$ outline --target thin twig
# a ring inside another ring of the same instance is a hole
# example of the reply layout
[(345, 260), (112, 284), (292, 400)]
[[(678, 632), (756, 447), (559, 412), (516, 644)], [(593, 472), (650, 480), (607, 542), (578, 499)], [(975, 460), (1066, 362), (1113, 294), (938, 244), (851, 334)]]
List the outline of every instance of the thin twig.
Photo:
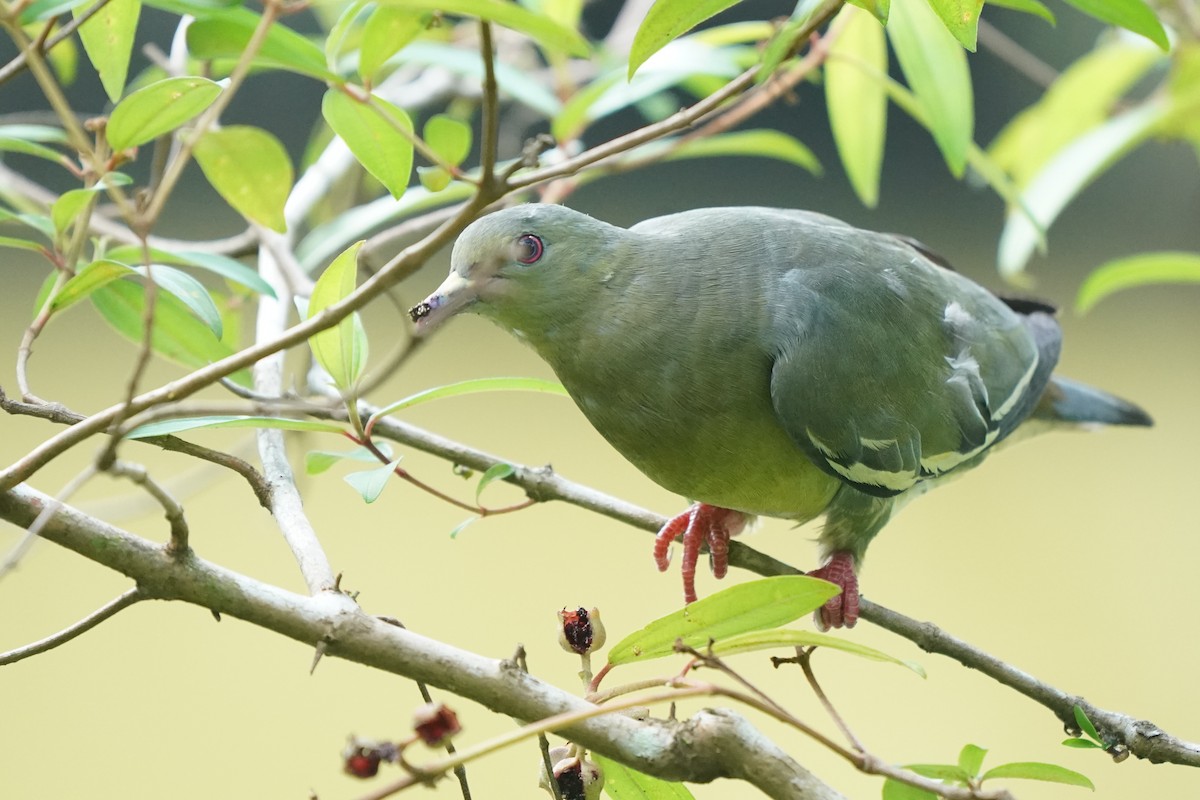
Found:
[[(553, 764), (550, 754), (549, 740), (544, 732), (538, 734), (538, 743), (548, 786), (554, 800), (563, 800), (561, 789), (553, 776)], [(526, 651), (523, 645), (518, 645), (513, 658), (520, 670), (526, 674), (529, 674)]]
[(822, 705), (854, 749), (863, 753), (867, 752), (865, 748), (825, 693), (816, 677), (812, 668), (811, 659), (817, 647), (803, 648), (798, 647), (796, 660), (800, 666), (812, 690)]
[[(249, 484), (259, 503), (269, 509), (270, 488), (261, 474), (250, 464), (236, 456), (209, 448), (169, 435), (142, 438), (134, 441), (156, 446), (164, 450), (176, 452), (203, 460), (228, 469), (242, 476)], [(32, 404), (9, 399), (0, 386), (0, 409), (10, 414), (31, 416), (59, 424), (73, 425), (85, 420), (84, 416), (68, 409), (60, 404)]]
[(181, 555), (188, 552), (189, 531), (183, 508), (160, 484), (150, 477), (146, 468), (142, 465), (119, 460), (115, 460), (107, 466), (107, 471), (114, 476), (128, 479), (142, 488), (161, 505), (170, 526), (170, 539), (167, 549), (172, 555)]
[(15, 663), (29, 657), (49, 651), (74, 639), (120, 612), (136, 603), (150, 598), (141, 589), (135, 586), (81, 620), (55, 634), (33, 643), (0, 654), (0, 666)]
[(1059, 77), (1060, 72), (1004, 33), (994, 25), (980, 18), (978, 28), (978, 42), (980, 47), (990, 52), (1036, 85), (1044, 89), (1049, 88)]
[(484, 70), (482, 114), (483, 116), (480, 161), (480, 185), (493, 187), (495, 182), (495, 167), (498, 155), (499, 119), (499, 96), (494, 64), (495, 56), (491, 24), (482, 18), (479, 22), (480, 38), (480, 49)]

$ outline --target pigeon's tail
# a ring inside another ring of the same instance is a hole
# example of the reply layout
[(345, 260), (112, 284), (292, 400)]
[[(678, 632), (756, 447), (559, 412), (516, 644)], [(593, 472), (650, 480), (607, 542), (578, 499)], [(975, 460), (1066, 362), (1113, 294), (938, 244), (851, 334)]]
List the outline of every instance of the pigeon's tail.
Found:
[(1055, 422), (1116, 425), (1151, 426), (1154, 421), (1144, 410), (1134, 404), (1087, 385), (1055, 375), (1051, 380), (1038, 403), (1031, 418)]

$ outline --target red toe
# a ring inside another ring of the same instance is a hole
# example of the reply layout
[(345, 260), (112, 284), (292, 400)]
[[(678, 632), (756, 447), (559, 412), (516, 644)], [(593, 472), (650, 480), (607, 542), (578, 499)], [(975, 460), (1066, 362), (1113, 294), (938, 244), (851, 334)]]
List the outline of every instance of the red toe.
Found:
[(683, 513), (672, 518), (665, 524), (657, 535), (654, 550), (655, 561), (660, 571), (666, 570), (670, 560), (670, 544), (678, 538), (683, 544), (682, 565), (685, 603), (694, 602), (698, 596), (695, 589), (695, 573), (702, 546), (707, 546), (714, 575), (720, 579), (727, 573), (729, 539), (743, 530), (749, 518), (743, 513), (697, 502)]
[(859, 614), (859, 594), (854, 555), (847, 551), (835, 551), (827, 563), (817, 569), (810, 571), (807, 575), (828, 581), (840, 587), (842, 591), (831, 599), (815, 613), (814, 617), (819, 627), (823, 629), (846, 627), (855, 627)]

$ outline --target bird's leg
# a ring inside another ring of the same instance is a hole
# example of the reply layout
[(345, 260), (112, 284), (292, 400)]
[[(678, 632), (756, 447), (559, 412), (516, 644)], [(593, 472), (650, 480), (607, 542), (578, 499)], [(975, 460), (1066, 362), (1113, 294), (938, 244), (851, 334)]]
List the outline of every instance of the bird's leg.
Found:
[(750, 518), (744, 513), (702, 503), (695, 503), (686, 511), (670, 519), (660, 530), (656, 538), (653, 556), (660, 571), (666, 571), (670, 562), (670, 546), (677, 538), (683, 543), (683, 560), (682, 569), (685, 603), (694, 602), (698, 596), (695, 589), (696, 566), (702, 545), (707, 545), (713, 574), (718, 578), (724, 577), (728, 568), (728, 548), (730, 538), (741, 532)]
[(821, 630), (843, 627), (854, 627), (859, 616), (859, 594), (854, 555), (849, 551), (839, 550), (832, 553), (829, 559), (823, 566), (807, 573), (810, 577), (820, 578), (841, 587), (842, 591), (826, 602), (814, 615), (814, 620)]

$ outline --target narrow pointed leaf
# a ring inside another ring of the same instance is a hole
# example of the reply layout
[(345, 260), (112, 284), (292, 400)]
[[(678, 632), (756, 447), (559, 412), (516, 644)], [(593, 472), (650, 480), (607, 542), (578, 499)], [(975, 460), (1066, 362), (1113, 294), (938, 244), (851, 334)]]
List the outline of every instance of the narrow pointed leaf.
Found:
[(369, 504), (374, 502), (379, 496), (389, 480), (394, 474), (395, 467), (399, 463), (398, 459), (373, 470), (351, 473), (344, 476), (344, 480), (359, 492), (365, 502)]
[(0, 151), (15, 152), (33, 156), (59, 164), (64, 162), (65, 156), (59, 152), (39, 143), (0, 135)]
[(478, 516), (472, 516), (463, 521), (452, 530), (449, 535), (450, 539), (455, 539), (458, 535), (470, 525), (481, 518)]
[(716, 14), (736, 4), (740, 0), (656, 0), (636, 32), (629, 56), (628, 75), (631, 79), (640, 66), (651, 56), (672, 41)]
[(1037, 16), (1043, 19), (1051, 25), (1056, 25), (1056, 17), (1045, 5), (1038, 0), (989, 0), (988, 5), (1009, 9)]
[(851, 184), (863, 204), (871, 208), (877, 205), (886, 133), (887, 95), (884, 85), (857, 64), (864, 64), (881, 74), (887, 74), (887, 47), (883, 28), (866, 12), (848, 5), (838, 14), (848, 18), (830, 50), (830, 54), (825, 66), (825, 94), (831, 128), (839, 155)]
[[(350, 314), (332, 327), (314, 334), (308, 341), (318, 362), (330, 375), (339, 389), (347, 392), (356, 384), (365, 368), (367, 353), (366, 340), (356, 314)], [(322, 274), (314, 286), (308, 308), (308, 319), (313, 318), (326, 308), (337, 303), (355, 290), (357, 273), (357, 255), (363, 242), (359, 241), (339, 255)]]
[(1082, 707), (1075, 705), (1073, 708), (1073, 715), (1081, 730), (1098, 743), (1101, 741), (1099, 734), (1093, 723), (1087, 716)]
[(487, 20), (524, 34), (546, 49), (585, 58), (589, 53), (587, 41), (575, 30), (565, 26), (549, 16), (535, 13), (507, 0), (381, 0), (382, 4), (411, 10), (439, 12), (474, 17)]
[(105, 130), (110, 145), (116, 152), (140, 145), (171, 131), (195, 117), (210, 105), (222, 91), (220, 85), (208, 79), (199, 77), (175, 77), (155, 82), (129, 95), (114, 108)]
[[(378, 458), (369, 450), (365, 447), (358, 447), (345, 451), (325, 451), (317, 450), (306, 452), (305, 461), (306, 474), (312, 475), (319, 474), (326, 471), (338, 462), (345, 460), (370, 463), (378, 463)], [(377, 445), (378, 449), (391, 459), (392, 451), (385, 441)]]
[(406, 131), (411, 135), (413, 128), (411, 120), (403, 110), (372, 94), (370, 104), (351, 97), (335, 87), (326, 92), (322, 102), (322, 113), (327, 123), (344, 141), (364, 168), (385, 186), (393, 198), (398, 199), (406, 190), (412, 173), (413, 147), (412, 140), (401, 131)]
[(225, 201), (245, 217), (278, 232), (285, 232), (284, 205), (292, 186), (293, 172), (290, 160), (282, 144), (271, 134), (257, 127), (236, 125), (207, 132), (197, 143), (194, 151), (196, 159), (209, 182)]
[(158, 421), (139, 426), (128, 433), (126, 438), (137, 439), (166, 435), (172, 435), (191, 430), (213, 428), (237, 428), (276, 429), (311, 432), (343, 433), (344, 427), (337, 424), (315, 420), (294, 419), (277, 417), (240, 415), (215, 415), (211, 416), (179, 418)]
[(882, 800), (938, 800), (938, 795), (928, 791), (891, 779), (887, 779), (882, 790)]
[(1061, 744), (1068, 747), (1079, 749), (1103, 749), (1103, 745), (1099, 744), (1088, 739), (1080, 738), (1069, 738), (1062, 741)]
[(963, 174), (974, 130), (973, 97), (970, 74), (965, 54), (955, 39), (947, 30), (925, 0), (894, 0), (887, 30), (905, 77), (927, 116), (930, 129), (952, 173), (957, 177)]
[(601, 769), (604, 776), (604, 792), (614, 800), (694, 800), (694, 796), (683, 783), (665, 781), (645, 774), (594, 753), (590, 756)]
[(1086, 279), (1080, 288), (1076, 300), (1076, 312), (1083, 315), (1101, 300), (1118, 291), (1135, 287), (1162, 284), (1200, 283), (1200, 254), (1185, 252), (1157, 252), (1142, 254), (1110, 261), (1095, 269)]
[(967, 773), (961, 766), (946, 764), (906, 764), (904, 768), (924, 777), (938, 780), (959, 782), (965, 784), (974, 775)]
[(1066, 2), (1084, 13), (1109, 24), (1140, 34), (1158, 45), (1162, 50), (1167, 51), (1170, 46), (1165, 30), (1151, 7), (1141, 0), (1066, 0)]
[(958, 766), (969, 775), (974, 776), (978, 775), (982, 767), (982, 765), (988, 751), (985, 749), (972, 744), (967, 744), (961, 749), (958, 760)]
[(608, 653), (608, 662), (614, 665), (673, 654), (677, 638), (694, 647), (705, 647), (711, 638), (718, 642), (738, 634), (778, 627), (815, 610), (839, 591), (833, 584), (805, 576), (775, 576), (731, 587), (689, 605), (679, 611), (656, 620), (616, 644)]
[(364, 26), (359, 52), (359, 73), (364, 81), (373, 80), (386, 62), (425, 31), (432, 18), (431, 12), (416, 11), (389, 5), (380, 5), (371, 14)]
[[(187, 40), (191, 55), (198, 58), (211, 59), (224, 58), (235, 59), (240, 57), (249, 44), (253, 35), (261, 20), (261, 16), (245, 8), (230, 8), (197, 20), (188, 27)], [(269, 30), (255, 60), (260, 65), (283, 69), (323, 80), (337, 81), (338, 77), (327, 68), (323, 51), (320, 47), (302, 35), (280, 23), (275, 23)]]
[(421, 391), (381, 408), (372, 415), (371, 419), (379, 419), (409, 407), (433, 400), (484, 392), (507, 391), (524, 391), (549, 393), (567, 396), (567, 392), (559, 382), (533, 378), (509, 377), (498, 377), (466, 380)]
[(154, 265), (149, 269), (142, 267), (137, 269), (138, 273), (152, 278), (158, 285), (175, 296), (202, 322), (209, 328), (219, 340), (223, 335), (223, 323), (215, 303), (205, 287), (195, 278), (183, 271), (164, 265)]
[(1014, 779), (1025, 779), (1056, 783), (1095, 789), (1093, 782), (1082, 774), (1054, 764), (1035, 762), (1015, 762), (997, 766), (989, 770), (982, 776), (982, 780), (989, 780), (1001, 778)]
[(5, 247), (28, 250), (36, 252), (40, 252), (44, 249), (39, 243), (29, 240), (5, 236), (0, 236), (0, 247)]
[[(160, 248), (149, 248), (149, 257), (152, 262), (178, 266), (187, 266), (196, 267), (221, 276), (246, 287), (259, 294), (275, 297), (275, 292), (267, 282), (254, 270), (239, 261), (219, 254), (194, 251), (171, 252)], [(120, 245), (106, 251), (106, 258), (128, 264), (137, 263), (144, 259), (142, 248), (136, 245)]]
[(1155, 126), (1165, 115), (1165, 106), (1151, 102), (1128, 110), (1080, 137), (1065, 148), (1045, 166), (1022, 193), (1022, 201), (1029, 214), (1010, 211), (1000, 239), (998, 260), (1001, 274), (1010, 277), (1021, 271), (1039, 243), (1040, 230), (1046, 230), (1070, 201), (1108, 167), (1151, 135)]
[[(96, 69), (106, 93), (111, 101), (115, 103), (123, 93), (141, 8), (141, 0), (110, 0), (104, 6), (79, 27), (78, 33), (91, 63)], [(77, 18), (83, 10), (77, 6), (72, 12)]]
[(725, 638), (713, 645), (713, 652), (721, 656), (770, 649), (819, 646), (859, 656), (871, 660), (896, 664), (906, 667), (922, 677), (926, 676), (922, 667), (915, 662), (900, 659), (845, 638), (809, 631), (773, 628), (769, 630), (754, 631)]
[[(422, 64), (442, 67), (455, 74), (474, 80), (482, 79), (484, 72), (483, 65), (478, 53), (438, 42), (419, 40), (412, 43), (397, 54), (394, 59), (401, 64)], [(536, 78), (508, 64), (498, 61), (495, 65), (495, 74), (500, 90), (525, 105), (547, 116), (554, 116), (562, 108), (559, 99)]]
[(772, 158), (798, 166), (816, 175), (822, 174), (822, 166), (813, 152), (804, 144), (790, 135), (772, 129), (759, 129), (733, 132), (691, 140), (672, 150), (666, 160), (677, 160), (693, 158), (723, 156), (742, 156)]
[(497, 480), (502, 480), (514, 474), (516, 468), (512, 465), (507, 463), (497, 463), (488, 468), (481, 476), (477, 485), (475, 495), (475, 500), (478, 505), (482, 492), (489, 484)]
[(946, 27), (960, 44), (966, 49), (972, 52), (976, 51), (977, 32), (980, 13), (983, 7), (983, 0), (928, 0), (930, 5)]
[(93, 292), (117, 279), (134, 274), (134, 270), (127, 265), (111, 260), (103, 259), (91, 263), (83, 267), (62, 286), (51, 302), (51, 311), (56, 312), (61, 311), (79, 301), (86, 298)]

